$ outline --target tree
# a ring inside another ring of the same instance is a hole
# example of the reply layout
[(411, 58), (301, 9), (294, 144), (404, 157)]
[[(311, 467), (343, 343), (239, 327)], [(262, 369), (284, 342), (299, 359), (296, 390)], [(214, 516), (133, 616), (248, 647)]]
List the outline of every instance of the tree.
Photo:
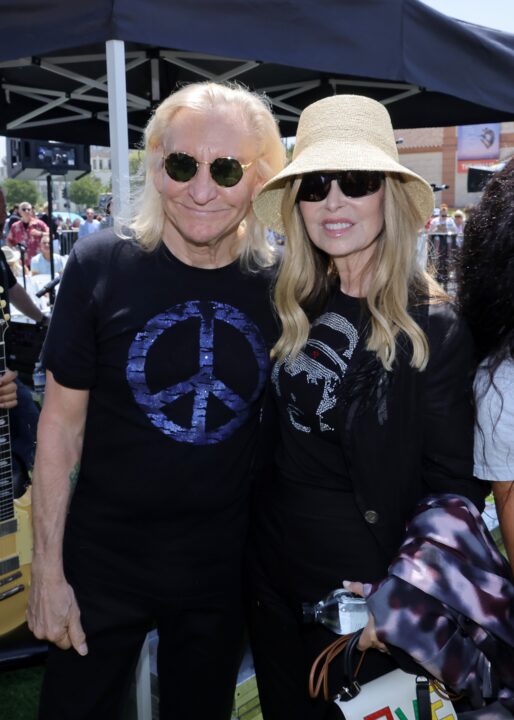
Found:
[(26, 180), (6, 179), (3, 183), (3, 185), (7, 207), (10, 208), (14, 205), (24, 202), (28, 202), (33, 206), (35, 206), (41, 202), (41, 197), (37, 189), (35, 182)]
[(68, 195), (70, 200), (77, 205), (85, 208), (98, 206), (99, 198), (104, 189), (100, 178), (92, 174), (88, 174), (73, 182), (69, 186)]
[(144, 183), (144, 151), (140, 150), (134, 150), (129, 152), (129, 173), (132, 192), (136, 192), (140, 190)]
[(144, 151), (140, 150), (133, 150), (129, 152), (129, 173), (131, 177), (137, 175), (139, 172), (144, 160)]

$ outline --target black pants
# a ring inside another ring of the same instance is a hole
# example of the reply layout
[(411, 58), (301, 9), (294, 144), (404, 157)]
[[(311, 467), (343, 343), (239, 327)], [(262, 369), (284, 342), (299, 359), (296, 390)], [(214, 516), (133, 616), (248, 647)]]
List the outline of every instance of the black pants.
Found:
[(86, 579), (73, 583), (81, 611), (81, 619), (86, 635), (89, 653), (83, 658), (73, 650), (51, 649), (42, 690), (39, 720), (122, 720), (128, 693), (141, 648), (148, 630), (155, 626), (159, 631), (158, 663), (160, 720), (230, 720), (236, 679), (242, 652), (242, 611), (239, 597), (232, 592), (194, 600), (182, 599), (151, 598), (143, 594), (144, 588), (128, 591), (90, 583)]

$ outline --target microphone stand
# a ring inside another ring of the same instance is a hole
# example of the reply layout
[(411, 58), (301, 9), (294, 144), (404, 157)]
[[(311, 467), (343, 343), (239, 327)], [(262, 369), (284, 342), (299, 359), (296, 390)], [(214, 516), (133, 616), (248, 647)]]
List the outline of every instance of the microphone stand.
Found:
[[(49, 248), (50, 252), (50, 276), (52, 282), (55, 275), (53, 241), (54, 237), (53, 228), (53, 205), (52, 182), (52, 177), (49, 173), (46, 178), (47, 182), (48, 217), (49, 223), (49, 238), (50, 244)], [(49, 295), (49, 305), (51, 309), (55, 301), (55, 285), (53, 285), (50, 290)]]
[(26, 247), (22, 243), (18, 243), (17, 246), (20, 252), (22, 270), (23, 286), (26, 291), (26, 289), (25, 261), (25, 257)]

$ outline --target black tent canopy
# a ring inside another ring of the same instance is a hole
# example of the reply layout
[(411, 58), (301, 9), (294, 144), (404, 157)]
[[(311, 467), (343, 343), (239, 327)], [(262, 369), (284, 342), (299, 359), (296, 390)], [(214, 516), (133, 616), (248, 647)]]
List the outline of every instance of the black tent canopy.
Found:
[(0, 0), (2, 39), (0, 46), (0, 135), (109, 145), (108, 87), (113, 82), (106, 71), (106, 40), (122, 40), (125, 44), (128, 132), (130, 145), (139, 144), (141, 132), (153, 107), (180, 83), (203, 79), (236, 79), (253, 88), (267, 91), (285, 135), (293, 135), (300, 110), (311, 102), (329, 94), (347, 92), (369, 95), (387, 104), (395, 127), (416, 127), (491, 122), (514, 119), (514, 36), (449, 18), (416, 0), (239, 0), (91, 0), (81, 3), (56, 0), (35, 3), (31, 0)]

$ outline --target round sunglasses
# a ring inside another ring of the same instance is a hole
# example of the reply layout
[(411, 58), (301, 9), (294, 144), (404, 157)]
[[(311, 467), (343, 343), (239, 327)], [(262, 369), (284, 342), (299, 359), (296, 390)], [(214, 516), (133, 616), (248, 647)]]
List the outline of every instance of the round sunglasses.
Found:
[(196, 174), (200, 165), (208, 165), (210, 170), (211, 177), (220, 187), (232, 187), (238, 184), (242, 178), (245, 170), (253, 164), (255, 160), (247, 164), (240, 163), (237, 159), (230, 157), (223, 157), (217, 158), (211, 162), (197, 160), (192, 156), (188, 154), (180, 152), (172, 152), (168, 156), (163, 158), (164, 167), (169, 177), (176, 182), (189, 182)]
[(376, 193), (380, 188), (384, 179), (384, 173), (376, 171), (354, 171), (350, 170), (337, 172), (314, 172), (305, 174), (302, 179), (296, 199), (297, 201), (318, 202), (324, 200), (329, 194), (332, 181), (336, 180), (342, 193), (349, 198), (359, 198)]

